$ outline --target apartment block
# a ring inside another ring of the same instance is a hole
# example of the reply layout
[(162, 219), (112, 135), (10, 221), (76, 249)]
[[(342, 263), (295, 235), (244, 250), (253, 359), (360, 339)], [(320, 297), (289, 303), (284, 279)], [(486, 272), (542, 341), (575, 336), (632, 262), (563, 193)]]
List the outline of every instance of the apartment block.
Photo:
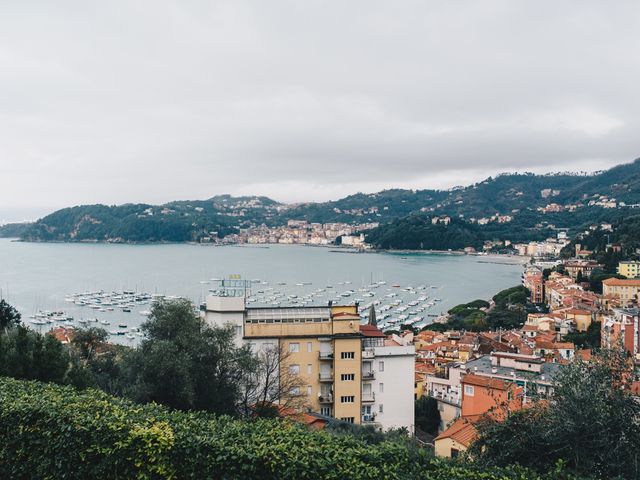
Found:
[(603, 280), (603, 296), (611, 295), (617, 297), (624, 306), (632, 303), (637, 303), (638, 295), (640, 292), (640, 279), (625, 279), (610, 278)]
[(370, 424), (383, 429), (405, 427), (413, 432), (414, 424), (414, 375), (415, 347), (392, 344), (375, 325), (362, 325), (357, 305), (340, 306), (336, 305), (300, 307), (247, 307), (242, 296), (225, 296), (209, 295), (206, 302), (205, 321), (211, 325), (232, 325), (235, 331), (237, 344), (249, 344), (253, 351), (275, 347), (287, 352), (287, 365), (281, 366), (301, 377), (306, 385), (298, 394), (306, 396), (307, 410), (355, 424)]
[(640, 309), (636, 308), (618, 308), (613, 310), (613, 313), (604, 317), (601, 327), (601, 345), (605, 348), (615, 348), (621, 343), (625, 350), (637, 360), (640, 356)]
[(634, 279), (640, 277), (640, 262), (636, 261), (620, 261), (617, 268), (617, 273), (631, 279)]

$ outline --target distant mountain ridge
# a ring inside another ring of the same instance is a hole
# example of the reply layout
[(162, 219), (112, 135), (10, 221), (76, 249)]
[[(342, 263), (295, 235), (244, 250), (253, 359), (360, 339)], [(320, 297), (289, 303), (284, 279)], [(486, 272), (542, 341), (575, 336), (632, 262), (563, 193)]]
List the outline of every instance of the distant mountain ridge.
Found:
[[(422, 215), (425, 222), (433, 216), (447, 215), (468, 223), (482, 222), (483, 238), (504, 235), (525, 240), (548, 236), (547, 226), (577, 228), (594, 219), (616, 219), (624, 215), (625, 209), (608, 209), (602, 206), (615, 200), (617, 206), (640, 204), (640, 159), (631, 162), (592, 175), (564, 173), (540, 175), (528, 173), (499, 175), (468, 186), (445, 190), (416, 190), (392, 189), (374, 193), (357, 193), (335, 201), (287, 205), (263, 196), (244, 196), (218, 195), (206, 200), (173, 201), (162, 205), (128, 204), (115, 206), (85, 205), (61, 209), (37, 221), (22, 233), (21, 238), (28, 241), (180, 242), (197, 241), (215, 231), (221, 237), (255, 225), (279, 226), (292, 219), (323, 223), (332, 222), (360, 223), (377, 222), (385, 229), (392, 222), (411, 216)], [(503, 224), (483, 224), (486, 219), (496, 215), (513, 217), (513, 221)], [(560, 211), (540, 212), (554, 204), (562, 206)], [(476, 230), (465, 228), (477, 242)], [(426, 235), (432, 235), (435, 229), (422, 229)], [(396, 228), (404, 228), (402, 222), (395, 222)], [(408, 221), (416, 228), (415, 219)], [(416, 243), (425, 243), (424, 238)]]

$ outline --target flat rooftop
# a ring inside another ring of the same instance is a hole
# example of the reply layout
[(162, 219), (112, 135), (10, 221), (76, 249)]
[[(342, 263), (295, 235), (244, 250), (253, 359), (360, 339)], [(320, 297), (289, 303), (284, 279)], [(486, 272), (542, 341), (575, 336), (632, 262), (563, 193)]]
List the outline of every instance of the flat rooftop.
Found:
[[(465, 365), (469, 372), (475, 374), (492, 375), (496, 376), (550, 383), (562, 366), (556, 363), (550, 363), (546, 362), (542, 364), (542, 373), (520, 370), (511, 367), (497, 366), (492, 365), (490, 355), (486, 355), (468, 362)], [(496, 369), (495, 374), (491, 369)], [(515, 371), (515, 377), (511, 374)], [(542, 380), (541, 376), (544, 376), (544, 380)]]

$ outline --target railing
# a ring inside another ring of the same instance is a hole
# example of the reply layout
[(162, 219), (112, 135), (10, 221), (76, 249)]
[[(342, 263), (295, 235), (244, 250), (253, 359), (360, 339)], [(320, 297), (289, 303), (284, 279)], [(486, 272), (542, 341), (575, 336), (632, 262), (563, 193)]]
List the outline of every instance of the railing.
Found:
[(376, 418), (376, 414), (374, 413), (370, 414), (363, 414), (362, 417), (362, 422), (365, 423), (374, 423)]
[(366, 349), (362, 351), (362, 358), (365, 359), (369, 359), (374, 358), (374, 351), (370, 349)]
[(333, 381), (333, 374), (331, 373), (319, 373), (319, 380), (322, 381)]
[(333, 352), (324, 352), (320, 351), (319, 354), (319, 359), (322, 360), (333, 360), (334, 356)]
[(331, 395), (326, 395), (322, 396), (322, 394), (319, 398), (319, 402), (327, 404), (328, 403), (333, 403), (333, 396)]
[(371, 380), (375, 379), (375, 372), (371, 370), (372, 371), (366, 371), (362, 372), (362, 380)]
[(362, 401), (363, 403), (366, 402), (370, 403), (375, 401), (375, 393), (373, 392), (369, 392), (371, 393), (362, 393)]

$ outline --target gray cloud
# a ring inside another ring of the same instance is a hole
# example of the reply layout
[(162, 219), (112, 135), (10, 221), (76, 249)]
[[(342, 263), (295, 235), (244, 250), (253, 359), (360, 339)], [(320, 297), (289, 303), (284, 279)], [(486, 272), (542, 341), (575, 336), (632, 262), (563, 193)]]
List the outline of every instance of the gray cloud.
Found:
[(446, 187), (469, 182), (503, 171), (595, 170), (631, 160), (639, 155), (640, 108), (639, 3), (632, 1), (416, 1), (382, 2), (271, 1), (186, 1), (142, 0), (131, 2), (3, 2), (0, 6), (0, 166), (3, 179), (0, 200), (3, 211), (17, 207), (46, 209), (81, 203), (159, 202), (179, 198), (203, 198), (223, 192), (265, 194), (284, 201), (323, 200), (350, 193), (399, 186), (418, 188)]

